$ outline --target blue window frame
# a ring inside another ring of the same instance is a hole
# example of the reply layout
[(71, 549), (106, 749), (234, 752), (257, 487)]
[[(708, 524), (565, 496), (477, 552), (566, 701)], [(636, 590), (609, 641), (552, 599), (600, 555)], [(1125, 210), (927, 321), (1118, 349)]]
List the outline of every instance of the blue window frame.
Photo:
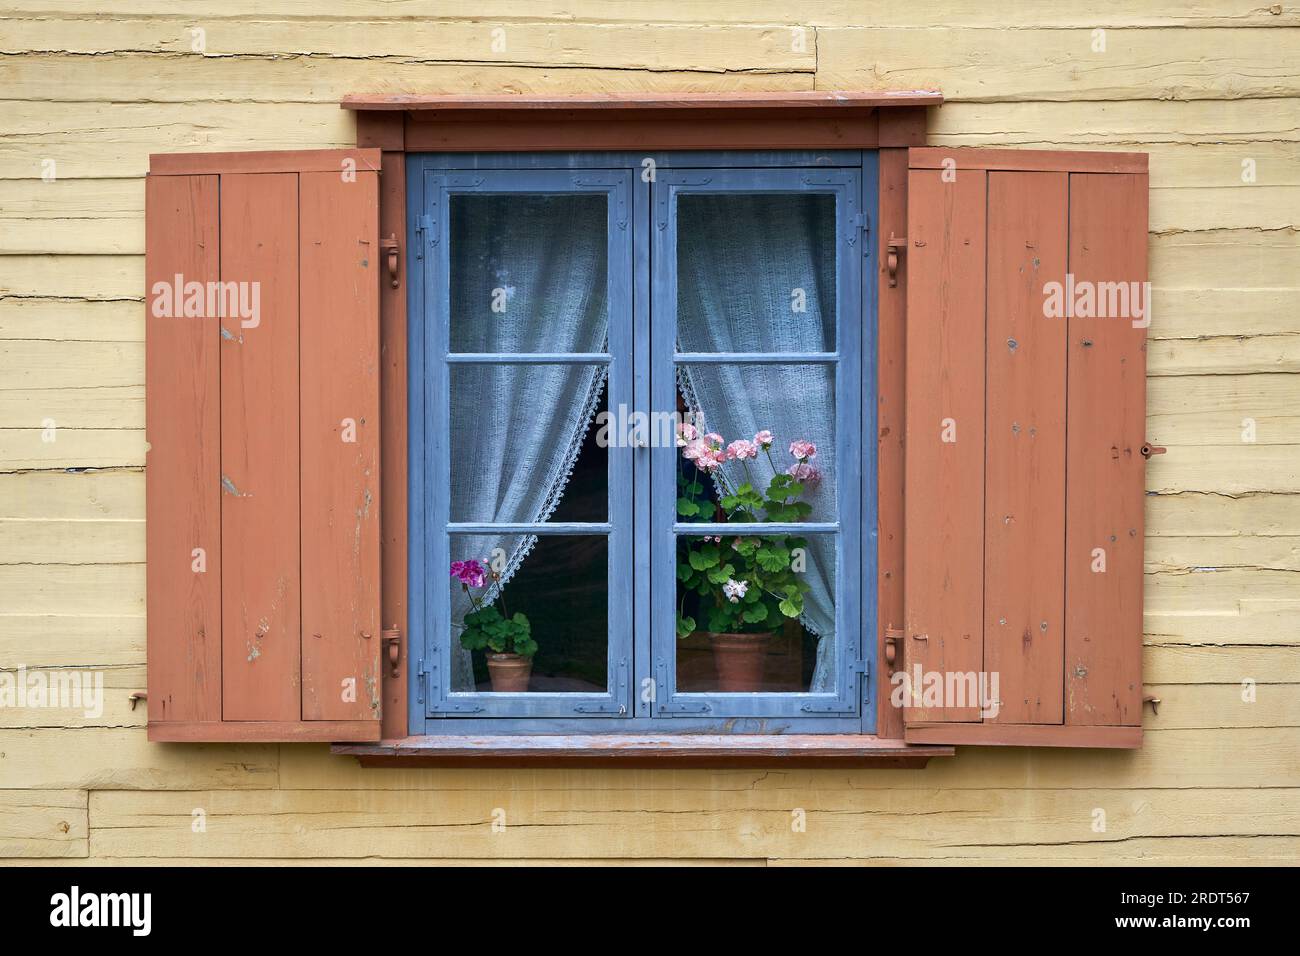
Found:
[[(410, 549), (411, 733), (700, 731), (737, 732), (875, 732), (875, 705), (870, 678), (876, 645), (875, 267), (869, 232), (877, 207), (874, 151), (631, 154), (426, 154), (408, 158), (409, 245), (415, 260), (409, 285)], [(466, 521), (453, 512), (453, 382), (469, 368), (601, 368), (607, 376), (603, 398), (607, 410), (677, 411), (681, 376), (742, 373), (744, 369), (806, 368), (833, 381), (835, 489), (823, 512), (789, 524), (684, 522), (677, 513), (680, 448), (614, 442), (607, 447), (606, 520)], [(583, 351), (455, 351), (452, 206), (464, 197), (602, 196), (604, 202), (606, 346)], [(480, 686), (453, 686), (453, 592), (446, 582), (455, 542), (468, 535), (511, 541), (555, 535), (605, 541), (608, 634), (603, 685), (561, 691), (491, 692)], [(830, 579), (835, 635), (820, 689), (730, 692), (715, 686), (694, 686), (679, 671), (677, 551), (680, 542), (714, 531), (732, 536), (798, 535), (834, 557)], [(834, 333), (816, 349), (689, 351), (680, 349), (677, 253), (682, 198), (725, 203), (747, 197), (787, 197), (831, 212), (828, 242), (833, 242)]]

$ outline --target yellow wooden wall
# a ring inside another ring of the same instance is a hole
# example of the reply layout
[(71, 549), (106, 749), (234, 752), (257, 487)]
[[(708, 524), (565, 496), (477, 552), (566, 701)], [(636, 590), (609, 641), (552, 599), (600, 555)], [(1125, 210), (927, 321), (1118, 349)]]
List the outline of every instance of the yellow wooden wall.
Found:
[[(1036, 861), (1237, 863), (1294, 860), (1300, 847), (1300, 241), (1300, 7), (1257, 0), (1041, 0), (1013, 4), (994, 0), (686, 0), (616, 3), (593, 0), (131, 0), (10, 0), (0, 5), (0, 666), (103, 668), (109, 690), (104, 716), (88, 720), (64, 711), (0, 709), (0, 857), (102, 861), (728, 860), (753, 863), (860, 860), (870, 863)], [(1171, 450), (1149, 466), (1145, 678), (1163, 704), (1139, 753), (967, 749), (922, 771), (365, 771), (321, 746), (190, 746), (150, 744), (126, 694), (144, 685), (143, 179), (150, 151), (332, 147), (354, 144), (354, 118), (336, 106), (344, 92), (560, 92), (913, 88), (939, 86), (950, 99), (933, 117), (933, 144), (1142, 150), (1151, 153), (1151, 275), (1157, 291), (1149, 354), (1149, 435)], [(1256, 703), (1241, 701), (1246, 679), (1259, 682)], [(506, 831), (492, 833), (493, 809), (506, 811)], [(1256, 441), (1242, 441), (1243, 418), (1256, 421)], [(806, 811), (806, 833), (790, 826), (794, 810)], [(42, 441), (43, 420), (55, 420), (55, 441)], [(1106, 832), (1093, 831), (1094, 810), (1106, 812)], [(196, 809), (206, 813), (206, 832), (192, 832)], [(1244, 162), (1254, 161), (1256, 182), (1243, 183)], [(191, 51), (200, 28), (207, 53)]]

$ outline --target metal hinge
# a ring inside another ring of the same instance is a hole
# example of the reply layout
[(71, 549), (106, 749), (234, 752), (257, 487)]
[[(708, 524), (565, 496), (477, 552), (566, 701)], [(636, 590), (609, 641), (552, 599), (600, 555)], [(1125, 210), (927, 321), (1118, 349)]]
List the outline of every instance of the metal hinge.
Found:
[(594, 704), (580, 704), (575, 706), (575, 712), (587, 714), (611, 714), (625, 715), (627, 711), (627, 705), (628, 667), (626, 658), (621, 658), (617, 664), (614, 695), (613, 700)]
[(870, 231), (869, 218), (863, 213), (854, 213), (852, 221), (852, 227), (847, 238), (848, 242), (852, 247), (856, 242), (860, 233), (863, 237), (862, 247), (864, 256), (869, 255), (870, 245), (868, 239)]
[(395, 235), (391, 235), (387, 238), (381, 239), (379, 243), (381, 252), (384, 256), (389, 277), (392, 288), (399, 288), (399, 264), (400, 250), (398, 241)]
[(416, 259), (422, 259), (425, 245), (435, 245), (437, 241), (434, 231), (432, 217), (427, 213), (422, 213), (417, 220), (417, 238), (421, 241), (417, 242)]
[(858, 675), (859, 685), (859, 699), (864, 707), (869, 705), (872, 699), (872, 678), (870, 661), (864, 659), (851, 662), (852, 673)]
[(400, 664), (402, 646), (400, 629), (395, 628), (385, 628), (381, 634), (381, 646), (387, 653), (387, 662), (390, 669), (389, 676), (395, 678), (400, 676), (399, 664)]
[(885, 664), (889, 670), (896, 670), (895, 666), (900, 660), (900, 654), (904, 633), (901, 629), (893, 628), (885, 628), (884, 650)]
[(659, 704), (659, 709), (661, 713), (669, 715), (692, 714), (706, 714), (711, 713), (711, 705), (707, 703), (677, 702), (667, 702)]
[[(666, 715), (689, 714), (704, 714), (711, 713), (711, 705), (706, 702), (674, 702), (664, 701), (658, 704), (658, 712)], [(667, 662), (660, 656), (656, 661), (656, 668), (658, 675), (658, 681), (656, 687), (656, 695), (661, 694), (664, 688), (668, 688), (667, 673)]]
[[(865, 660), (858, 659), (848, 662), (847, 669), (851, 680), (856, 680), (857, 684), (854, 693), (864, 706), (870, 703), (870, 663)], [(837, 701), (822, 703), (809, 701), (801, 706), (801, 710), (806, 713), (831, 714), (850, 713), (852, 708), (847, 708)]]
[(892, 232), (887, 241), (887, 259), (886, 263), (889, 287), (897, 287), (897, 273), (899, 261), (899, 256), (906, 252), (908, 237), (895, 237)]

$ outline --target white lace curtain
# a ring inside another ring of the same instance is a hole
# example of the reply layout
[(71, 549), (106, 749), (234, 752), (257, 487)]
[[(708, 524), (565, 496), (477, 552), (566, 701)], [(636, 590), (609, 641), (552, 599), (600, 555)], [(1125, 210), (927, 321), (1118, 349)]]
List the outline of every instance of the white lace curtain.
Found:
[[(604, 352), (607, 338), (606, 206), (603, 195), (528, 196), (503, 194), (455, 198), (451, 218), (451, 347), (453, 352), (539, 353)], [(605, 383), (607, 366), (504, 364), (455, 364), (451, 372), (451, 472), (450, 517), (453, 522), (537, 522), (547, 520), (560, 501)], [(453, 535), (450, 559), (491, 561), (494, 552), (505, 559), (500, 586), (487, 592), (489, 602), (514, 574), (536, 542), (536, 535)], [(451, 689), (473, 691), (472, 661), (453, 628)], [(450, 585), (452, 620), (457, 625), (471, 606), (459, 583)]]
[[(834, 352), (836, 339), (835, 206), (832, 196), (816, 194), (705, 194), (679, 197), (677, 215), (678, 347), (690, 352)], [(689, 410), (701, 415), (706, 429), (722, 434), (726, 440), (751, 439), (757, 430), (769, 429), (779, 442), (772, 450), (780, 467), (793, 462), (786, 451), (791, 440), (806, 439), (818, 446), (815, 464), (824, 476), (803, 496), (814, 508), (809, 520), (836, 520), (835, 383), (832, 366), (812, 364), (692, 365), (682, 366), (678, 382)], [(807, 568), (801, 579), (812, 588), (805, 596), (804, 625), (819, 638), (810, 691), (831, 693), (835, 686), (835, 536), (807, 535)], [(746, 479), (740, 464), (732, 462), (721, 469), (733, 487)], [(761, 491), (771, 470), (763, 456), (751, 464)]]
[[(682, 196), (678, 207), (678, 340), (683, 351), (817, 352), (835, 350), (835, 208), (831, 196), (751, 194)], [(451, 217), (451, 347), (454, 352), (604, 352), (607, 340), (606, 213), (603, 196), (524, 196), (504, 194), (456, 198)], [(606, 366), (503, 364), (455, 364), (451, 374), (451, 520), (455, 522), (534, 522), (546, 520), (560, 501), (605, 384)], [(784, 447), (797, 437), (816, 443), (822, 480), (804, 497), (814, 506), (811, 521), (836, 519), (835, 382), (830, 365), (684, 366), (678, 381), (690, 409), (701, 414), (708, 428), (732, 440), (769, 428), (782, 444), (773, 450), (785, 461)], [(831, 535), (809, 535), (804, 624), (820, 638), (810, 691), (831, 692), (835, 681), (835, 540)], [(451, 560), (505, 558), (501, 586), (511, 578), (535, 543), (535, 535), (453, 535)], [(453, 636), (451, 688), (461, 692), (474, 689), (471, 657)], [(452, 621), (459, 624), (470, 603), (458, 584), (450, 581)], [(727, 465), (728, 477), (741, 480), (738, 466)]]

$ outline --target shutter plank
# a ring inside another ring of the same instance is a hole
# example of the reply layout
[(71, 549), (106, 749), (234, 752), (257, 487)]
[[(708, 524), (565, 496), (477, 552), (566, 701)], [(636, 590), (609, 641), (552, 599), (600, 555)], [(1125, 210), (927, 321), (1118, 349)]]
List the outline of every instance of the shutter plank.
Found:
[[(357, 170), (351, 182), (339, 172), (313, 172), (300, 175), (301, 325), (301, 467), (303, 636), (302, 663), (302, 715), (305, 720), (377, 719), (380, 707), (379, 314), (378, 185), (375, 171)], [(344, 441), (347, 419), (354, 425), (355, 441)]]
[(221, 345), (221, 424), (223, 575), (222, 594), (223, 718), (241, 721), (297, 721), (300, 716), (300, 630), (298, 406), (298, 176), (292, 172), (263, 175), (234, 174), (221, 177), (222, 278), (224, 283), (256, 283), (259, 291), (257, 325), (237, 314), (223, 317)]
[[(983, 602), (986, 174), (982, 171), (962, 171), (949, 183), (938, 169), (909, 171), (906, 390), (905, 610), (906, 618), (905, 662), (909, 672), (976, 672), (982, 669)], [(939, 708), (914, 707), (907, 710), (907, 721), (978, 721), (978, 706)], [(945, 419), (955, 423), (955, 441), (943, 441)]]
[[(221, 713), (221, 575), (218, 330), (216, 317), (154, 316), (158, 282), (170, 287), (177, 281), (206, 283), (219, 280), (219, 240), (218, 177), (204, 176), (149, 177), (146, 184), (146, 427), (149, 450), (146, 458), (147, 644), (150, 721), (219, 721)], [(195, 548), (202, 548), (206, 571), (195, 572)]]
[(999, 707), (991, 722), (1014, 724), (1061, 724), (1064, 614), (1066, 324), (1063, 318), (1045, 318), (1043, 288), (1047, 282), (1065, 282), (1067, 259), (1068, 174), (1063, 172), (990, 172), (988, 183), (987, 398), (985, 542), (984, 670), (999, 674)]
[[(1145, 328), (1134, 328), (1129, 318), (1069, 318), (1065, 665), (1066, 725), (1132, 726), (1141, 724), (1140, 674), (1143, 589), (1143, 515), (1145, 462), (1139, 451), (1145, 439)], [(1148, 186), (1146, 174), (1072, 174), (1071, 178), (1069, 266), (1076, 282), (1145, 282), (1147, 275)], [(1093, 571), (1095, 548), (1105, 550), (1105, 572)]]

